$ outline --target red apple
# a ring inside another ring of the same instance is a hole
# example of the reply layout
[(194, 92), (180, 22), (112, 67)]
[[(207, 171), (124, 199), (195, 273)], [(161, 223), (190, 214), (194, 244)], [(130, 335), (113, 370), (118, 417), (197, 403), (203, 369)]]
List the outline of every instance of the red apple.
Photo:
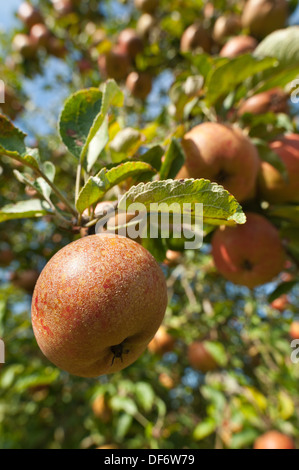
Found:
[(281, 88), (275, 88), (270, 90), (254, 95), (246, 100), (238, 109), (238, 115), (241, 116), (246, 113), (250, 113), (256, 115), (265, 113), (269, 112), (278, 113), (288, 113), (288, 96)]
[(271, 430), (260, 436), (256, 440), (254, 444), (254, 449), (296, 449), (293, 440), (289, 437), (275, 430)]

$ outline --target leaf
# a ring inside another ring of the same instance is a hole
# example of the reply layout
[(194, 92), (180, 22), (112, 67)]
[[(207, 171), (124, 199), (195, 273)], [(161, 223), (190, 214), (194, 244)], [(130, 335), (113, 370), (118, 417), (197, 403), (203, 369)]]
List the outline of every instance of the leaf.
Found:
[(216, 422), (212, 418), (208, 418), (203, 421), (199, 423), (196, 427), (193, 432), (193, 436), (194, 440), (198, 441), (203, 439), (207, 437), (212, 434), (215, 430), (217, 426)]
[(59, 128), (62, 140), (72, 154), (79, 159), (81, 159), (81, 155), (87, 150), (86, 147), (88, 144), (90, 133), (95, 121), (101, 110), (103, 99), (103, 94), (98, 88), (88, 88), (90, 89), (81, 90), (71, 95), (66, 102), (60, 117)]
[(259, 72), (263, 71), (272, 67), (278, 62), (272, 58), (259, 59), (255, 58), (250, 54), (246, 54), (233, 59), (217, 68), (210, 74), (206, 83), (206, 97), (205, 99), (208, 106), (213, 105), (217, 100), (235, 89), (237, 85), (241, 84), (248, 78)]
[(100, 127), (95, 136), (91, 141), (89, 145), (87, 156), (87, 171), (90, 172), (90, 171), (102, 152), (109, 140), (108, 123), (108, 116), (105, 116), (104, 120)]
[(164, 154), (164, 149), (159, 145), (155, 145), (149, 149), (144, 153), (143, 154), (138, 156), (138, 160), (145, 162), (151, 165), (154, 169), (158, 171), (161, 167), (161, 159)]
[(136, 385), (135, 391), (136, 395), (136, 398), (139, 403), (146, 412), (149, 412), (152, 408), (155, 400), (155, 396), (152, 386), (145, 382), (138, 382)]
[(163, 180), (167, 178), (174, 178), (178, 173), (180, 169), (183, 165), (185, 161), (185, 156), (181, 147), (177, 139), (172, 139), (167, 152), (165, 156), (164, 162), (162, 164), (160, 172), (160, 179)]
[(278, 285), (272, 292), (268, 297), (268, 302), (271, 303), (276, 299), (285, 294), (289, 293), (292, 289), (298, 282), (298, 280), (293, 280), (295, 281), (290, 281), (284, 282)]
[(108, 170), (104, 168), (95, 176), (89, 178), (84, 187), (81, 190), (76, 205), (77, 210), (81, 213), (87, 208), (99, 201), (109, 189), (130, 177), (140, 174), (146, 171), (150, 171), (155, 174), (155, 170), (149, 165), (143, 162), (135, 162), (131, 161), (119, 165)]
[(30, 199), (32, 200), (21, 201), (15, 204), (9, 204), (5, 206), (0, 209), (0, 223), (9, 220), (15, 219), (41, 217), (50, 213), (51, 213), (51, 209), (48, 203), (44, 201), (37, 199)]
[(135, 403), (131, 398), (118, 396), (114, 396), (110, 401), (110, 405), (113, 410), (118, 411), (123, 411), (129, 415), (134, 416), (138, 411), (137, 407)]
[[(119, 202), (119, 210), (125, 211), (132, 203), (142, 203), (146, 211), (150, 212), (152, 203), (160, 204), (164, 203), (168, 206), (174, 203), (178, 203), (177, 212), (191, 214), (194, 218), (194, 203), (203, 203), (203, 222), (215, 225), (227, 224), (225, 225), (234, 225), (237, 223), (245, 223), (246, 219), (241, 207), (234, 197), (226, 191), (223, 187), (204, 179), (187, 179), (185, 180), (170, 180), (149, 182), (145, 184), (141, 183), (133, 187), (123, 196)], [(185, 203), (189, 203), (192, 205), (183, 211)]]
[(142, 238), (142, 243), (143, 247), (147, 249), (154, 257), (158, 262), (163, 263), (166, 257), (167, 248), (160, 237), (158, 238), (157, 238), (146, 237)]
[(258, 139), (252, 139), (252, 141), (257, 148), (258, 150), (259, 155), (261, 159), (262, 160), (269, 163), (281, 173), (282, 177), (286, 180), (288, 179), (288, 172), (284, 163), (277, 153), (272, 150), (269, 146), (268, 143), (262, 140)]
[(276, 217), (284, 219), (289, 221), (297, 225), (298, 227), (299, 223), (299, 205), (294, 205), (288, 204), (290, 205), (284, 204), (286, 205), (278, 205), (272, 206), (267, 211), (270, 217)]
[(230, 443), (230, 448), (235, 449), (239, 449), (245, 447), (246, 447), (252, 444), (258, 436), (259, 434), (257, 430), (252, 428), (246, 428), (239, 433), (235, 434), (232, 435)]
[(22, 163), (26, 164), (30, 164), (32, 167), (37, 168), (39, 167), (39, 154), (37, 149), (32, 149), (26, 148), (25, 141), (26, 134), (14, 126), (9, 119), (2, 115), (0, 115), (0, 153), (9, 157), (12, 157)]
[(289, 67), (299, 66), (299, 26), (292, 26), (290, 27), (275, 31), (264, 38), (257, 47), (252, 55), (259, 58), (266, 57), (273, 57), (279, 60), (279, 69), (284, 70)]
[(140, 146), (142, 142), (142, 134), (138, 131), (132, 128), (128, 127), (127, 128), (120, 130), (114, 138), (110, 143), (109, 147), (111, 152), (111, 157), (114, 162), (119, 162), (130, 157), (137, 151)]
[(21, 393), (29, 388), (33, 387), (37, 387), (41, 385), (49, 385), (56, 381), (60, 373), (58, 369), (49, 369), (49, 372), (37, 373), (32, 374), (24, 377), (20, 377), (16, 382), (13, 388), (16, 392)]
[[(41, 177), (37, 179), (35, 184), (34, 185), (35, 187), (40, 189), (40, 191), (45, 199), (48, 200), (51, 194), (52, 190), (52, 189), (46, 181)], [(53, 182), (55, 177), (56, 169), (52, 162), (48, 161), (46, 161), (43, 165), (43, 171), (50, 181)]]
[(291, 418), (294, 414), (295, 412), (295, 408), (293, 400), (289, 394), (282, 390), (279, 390), (278, 395), (279, 406), (279, 410), (280, 418), (286, 421), (287, 420)]
[(299, 76), (299, 66), (281, 70), (277, 73), (272, 76), (262, 84), (262, 86), (256, 88), (254, 95), (258, 93), (259, 93), (270, 90), (277, 87), (282, 88), (284, 88)]
[(117, 424), (115, 434), (115, 438), (116, 440), (120, 440), (124, 439), (124, 438), (128, 432), (132, 424), (133, 420), (132, 416), (128, 414), (122, 414), (118, 417)]
[(227, 355), (224, 346), (220, 343), (213, 341), (214, 342), (205, 341), (204, 344), (205, 347), (212, 356), (221, 367), (225, 367), (227, 364)]

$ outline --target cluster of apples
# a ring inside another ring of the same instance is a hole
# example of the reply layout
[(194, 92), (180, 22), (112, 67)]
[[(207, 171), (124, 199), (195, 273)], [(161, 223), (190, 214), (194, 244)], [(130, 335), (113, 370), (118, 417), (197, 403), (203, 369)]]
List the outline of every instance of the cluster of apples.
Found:
[[(284, 163), (288, 174), (288, 180), (284, 179), (280, 172), (269, 163), (260, 161), (257, 149), (247, 136), (237, 127), (208, 122), (194, 127), (183, 137), (182, 144), (186, 157), (185, 163), (177, 176), (178, 179), (185, 178), (205, 178), (220, 184), (236, 197), (238, 201), (246, 206), (247, 202), (253, 199), (270, 203), (294, 203), (299, 202), (299, 134), (288, 134), (270, 143), (270, 147)], [(278, 230), (260, 213), (247, 212), (247, 223), (236, 227), (221, 227), (216, 230), (212, 239), (212, 252), (215, 264), (221, 274), (230, 281), (252, 288), (270, 281), (283, 270), (286, 256)]]
[[(256, 48), (258, 41), (272, 32), (280, 28), (284, 27), (288, 16), (288, 6), (286, 0), (247, 0), (241, 15), (234, 13), (229, 13), (217, 17), (217, 12), (212, 3), (207, 4), (204, 11), (204, 21), (198, 21), (188, 27), (185, 31), (181, 39), (181, 52), (190, 52), (196, 50), (201, 50), (208, 53), (216, 52), (223, 57), (234, 58), (241, 54), (251, 52)], [(240, 34), (244, 29), (250, 35)]]
[(25, 32), (16, 34), (13, 39), (13, 47), (16, 52), (19, 53), (22, 59), (31, 60), (36, 60), (38, 52), (41, 49), (46, 50), (48, 54), (61, 58), (65, 57), (66, 51), (64, 44), (56, 37), (53, 34), (45, 23), (43, 16), (39, 9), (33, 6), (28, 2), (23, 2), (20, 6), (17, 14), (24, 26)]

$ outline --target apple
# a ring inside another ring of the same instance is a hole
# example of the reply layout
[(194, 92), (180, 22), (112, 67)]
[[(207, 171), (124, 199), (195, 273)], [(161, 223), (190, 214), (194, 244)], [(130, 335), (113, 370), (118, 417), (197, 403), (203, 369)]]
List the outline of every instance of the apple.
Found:
[(59, 39), (53, 36), (51, 36), (48, 41), (47, 44), (47, 49), (49, 54), (51, 54), (56, 57), (62, 59), (66, 56), (67, 50), (62, 40)]
[(188, 359), (191, 366), (195, 369), (200, 371), (204, 373), (217, 369), (219, 366), (215, 359), (210, 353), (205, 345), (205, 342), (195, 341), (188, 346)]
[(97, 418), (105, 424), (109, 423), (111, 421), (112, 415), (111, 409), (108, 404), (105, 395), (98, 395), (94, 400), (92, 403), (92, 409), (95, 416)]
[(175, 387), (175, 382), (173, 378), (168, 374), (164, 372), (162, 373), (160, 373), (158, 378), (161, 385), (167, 389), (171, 390), (172, 389)]
[(201, 23), (196, 23), (189, 26), (184, 32), (181, 38), (180, 49), (182, 53), (189, 52), (200, 49), (205, 52), (209, 52), (211, 47), (211, 39), (209, 33)]
[(155, 19), (152, 15), (148, 13), (143, 13), (140, 17), (137, 22), (136, 29), (138, 35), (143, 39), (147, 39), (150, 35), (151, 31), (155, 28), (156, 24), (156, 20)]
[(239, 128), (232, 127), (217, 123), (206, 122), (191, 129), (182, 139), (182, 145), (186, 158), (185, 163), (176, 177), (177, 179), (186, 178), (205, 178), (222, 185), (227, 190), (235, 196), (238, 201), (243, 201), (250, 197), (254, 193), (260, 164), (258, 153), (255, 147)]
[(260, 436), (256, 439), (254, 445), (254, 449), (296, 449), (293, 440), (289, 437), (275, 430), (271, 430)]
[(226, 43), (221, 50), (219, 54), (222, 57), (226, 57), (232, 59), (240, 55), (252, 52), (254, 51), (258, 44), (257, 40), (250, 36), (243, 35), (239, 35), (231, 38)]
[(39, 277), (39, 273), (37, 270), (33, 269), (29, 269), (23, 271), (15, 272), (11, 274), (11, 279), (12, 284), (18, 288), (25, 290), (27, 293), (32, 294), (34, 290), (37, 281)]
[(246, 113), (250, 113), (256, 115), (265, 113), (269, 112), (278, 113), (288, 113), (288, 96), (281, 88), (275, 88), (261, 93), (256, 94), (249, 98), (239, 107), (238, 112), (238, 116), (241, 116)]
[(129, 56), (122, 51), (115, 47), (105, 54), (101, 55), (98, 59), (98, 64), (101, 74), (105, 77), (113, 78), (116, 80), (122, 80), (126, 78), (129, 72), (130, 66), (130, 61)]
[(30, 36), (26, 34), (19, 33), (14, 36), (12, 43), (13, 49), (20, 54), (25, 59), (32, 59), (36, 57), (37, 49), (36, 43), (34, 41)]
[(55, 11), (61, 16), (71, 13), (73, 10), (73, 5), (74, 7), (72, 0), (51, 0)]
[(225, 15), (219, 17), (215, 22), (212, 36), (216, 43), (222, 44), (227, 37), (232, 36), (238, 32), (241, 28), (241, 20), (239, 16), (235, 14), (231, 14)]
[(145, 100), (151, 91), (152, 89), (152, 78), (150, 74), (145, 72), (140, 72), (132, 71), (128, 76), (126, 82), (126, 87), (134, 97), (143, 100)]
[(212, 240), (212, 254), (217, 269), (222, 274), (224, 278), (236, 284), (242, 285), (252, 288), (265, 283), (269, 282), (283, 270), (285, 259), (285, 253), (280, 239), (278, 230), (264, 216), (254, 213), (246, 213), (247, 219), (245, 224), (232, 227), (227, 226), (218, 228), (214, 233)]
[[(4, 95), (5, 101), (5, 102), (0, 104), (1, 109), (3, 113), (10, 117), (11, 119), (15, 119), (20, 112), (24, 109), (22, 104), (19, 99), (14, 89), (7, 85), (5, 85)], [(19, 162), (14, 162), (17, 163)]]
[(51, 35), (51, 34), (48, 28), (42, 23), (38, 23), (33, 26), (30, 31), (30, 36), (33, 40), (37, 47), (45, 47), (47, 44)]
[(289, 333), (292, 339), (299, 339), (299, 321), (293, 321), (290, 326), (290, 331)]
[(281, 312), (282, 312), (286, 309), (289, 304), (289, 300), (287, 295), (285, 294), (282, 295), (274, 300), (271, 304), (270, 303), (271, 307)]
[(23, 2), (20, 6), (18, 10), (17, 14), (20, 19), (29, 29), (36, 24), (41, 23), (43, 22), (43, 18), (40, 12), (37, 8), (34, 8), (31, 4), (27, 2)]
[(148, 347), (149, 351), (153, 353), (161, 356), (168, 352), (174, 351), (173, 350), (175, 343), (175, 341), (173, 337), (168, 333), (166, 328), (162, 325), (158, 330), (155, 335), (154, 337), (148, 345)]
[(6, 267), (10, 265), (14, 258), (14, 255), (11, 249), (9, 248), (5, 248), (0, 250), (0, 267)]
[(182, 259), (182, 252), (178, 251), (170, 250), (169, 248), (166, 253), (166, 257), (163, 263), (170, 267), (177, 266), (175, 265), (179, 264)]
[(159, 0), (134, 0), (135, 7), (143, 12), (148, 13), (154, 13), (157, 8), (159, 4)]
[(143, 42), (135, 30), (131, 28), (126, 28), (119, 34), (117, 43), (118, 49), (126, 55), (132, 60), (134, 60), (138, 54), (143, 51)]
[(288, 6), (286, 0), (247, 0), (247, 1), (243, 10), (242, 19), (242, 24), (244, 28), (248, 29), (251, 35), (258, 38), (262, 38), (268, 35), (272, 32), (285, 26), (288, 14)]
[(167, 304), (167, 288), (163, 273), (153, 256), (143, 247), (131, 239), (117, 235), (101, 234), (82, 238), (66, 246), (53, 256), (42, 272), (36, 286), (32, 301), (32, 320), (34, 333), (39, 346), (46, 357), (58, 367), (74, 375), (85, 377), (95, 377), (120, 371), (134, 362), (144, 351), (162, 322)]
[(299, 134), (291, 133), (270, 143), (270, 149), (279, 155), (287, 170), (287, 180), (285, 180), (281, 173), (276, 168), (266, 161), (262, 162), (259, 178), (259, 190), (261, 198), (271, 203), (299, 202)]

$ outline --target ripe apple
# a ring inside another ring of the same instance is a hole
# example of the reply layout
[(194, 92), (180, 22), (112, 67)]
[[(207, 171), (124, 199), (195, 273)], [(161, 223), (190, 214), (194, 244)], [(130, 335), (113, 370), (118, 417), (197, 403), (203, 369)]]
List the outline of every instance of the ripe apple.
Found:
[(288, 14), (288, 6), (286, 0), (247, 0), (247, 1), (243, 10), (242, 19), (242, 23), (243, 27), (249, 30), (251, 35), (258, 38), (262, 38), (268, 35), (272, 32), (285, 26)]
[(284, 179), (280, 172), (269, 163), (264, 161), (261, 165), (261, 169), (259, 177), (259, 189), (261, 197), (270, 203), (299, 202), (299, 134), (291, 133), (271, 143), (270, 146), (271, 150), (277, 153), (283, 162), (286, 168), (288, 177), (288, 182)]
[(211, 47), (211, 39), (209, 34), (202, 24), (196, 23), (191, 25), (187, 28), (183, 34), (181, 39), (180, 48), (181, 52), (190, 52), (194, 50), (201, 49), (205, 52), (209, 52)]
[(169, 248), (166, 253), (166, 257), (163, 263), (170, 267), (177, 266), (175, 265), (179, 264), (182, 258), (182, 252), (178, 251), (170, 250)]
[(98, 59), (98, 64), (101, 74), (105, 77), (113, 78), (116, 80), (121, 80), (125, 79), (129, 72), (130, 66), (130, 60), (127, 54), (115, 47), (105, 54), (101, 55)]
[(240, 55), (252, 52), (254, 51), (258, 44), (257, 40), (250, 36), (243, 35), (239, 35), (231, 38), (226, 43), (221, 50), (219, 54), (222, 57), (226, 57), (232, 59)]
[(29, 29), (36, 24), (41, 23), (43, 22), (43, 18), (40, 12), (37, 8), (34, 8), (31, 4), (27, 2), (23, 2), (20, 6), (17, 14), (20, 19)]
[(94, 400), (92, 404), (92, 409), (95, 416), (97, 418), (105, 424), (109, 423), (111, 421), (112, 415), (111, 409), (108, 404), (105, 395), (98, 395)]
[(283, 312), (289, 304), (289, 300), (287, 295), (285, 294), (282, 295), (274, 300), (275, 301), (271, 302), (271, 307), (281, 312)]
[(293, 440), (289, 437), (275, 430), (271, 430), (260, 436), (256, 440), (254, 444), (254, 449), (296, 449)]
[(240, 201), (243, 201), (250, 197), (255, 191), (256, 181), (260, 165), (259, 157), (255, 147), (239, 128), (235, 128), (217, 123), (206, 122), (191, 129), (182, 139), (182, 146), (186, 156), (185, 163), (176, 178), (205, 178), (222, 185)]
[(241, 20), (239, 16), (235, 14), (231, 14), (229, 15), (224, 15), (219, 17), (216, 21), (214, 25), (213, 32), (213, 38), (217, 43), (222, 44), (226, 38), (235, 34), (241, 29)]
[(117, 44), (120, 51), (129, 56), (130, 59), (133, 60), (135, 59), (137, 55), (143, 51), (143, 42), (135, 30), (131, 28), (126, 28), (119, 34)]
[(174, 388), (175, 384), (175, 380), (168, 374), (164, 372), (160, 374), (158, 378), (161, 385), (166, 388), (170, 390)]
[(145, 100), (151, 91), (152, 89), (152, 78), (150, 74), (145, 72), (142, 73), (133, 71), (128, 76), (126, 82), (126, 87), (134, 97), (143, 100)]
[(15, 119), (20, 112), (24, 109), (22, 104), (19, 99), (14, 89), (7, 85), (6, 84), (4, 93), (5, 101), (5, 102), (0, 104), (1, 109), (3, 113), (10, 117), (11, 119)]
[(152, 13), (155, 11), (159, 4), (159, 0), (134, 0), (135, 6), (135, 7), (143, 12), (148, 13)]
[(139, 36), (143, 39), (147, 39), (150, 35), (152, 30), (154, 29), (156, 25), (156, 21), (154, 17), (150, 14), (148, 13), (143, 13), (137, 21), (136, 30)]
[(207, 349), (204, 342), (199, 341), (195, 341), (189, 345), (188, 350), (188, 359), (191, 366), (195, 369), (200, 371), (204, 373), (217, 369), (219, 366), (214, 358)]
[(27, 293), (32, 294), (34, 290), (37, 281), (39, 277), (39, 272), (36, 270), (32, 269), (28, 269), (28, 270), (17, 272), (12, 273), (11, 276), (11, 281), (13, 285), (26, 291)]
[(148, 347), (149, 351), (153, 353), (161, 356), (168, 352), (174, 351), (173, 350), (175, 343), (175, 341), (173, 337), (168, 333), (166, 328), (162, 325), (158, 330), (155, 335), (154, 337), (148, 345)]
[(34, 41), (30, 36), (26, 34), (19, 33), (14, 36), (12, 43), (13, 47), (16, 52), (20, 53), (23, 58), (26, 59), (32, 59), (36, 57), (37, 49), (36, 43)]
[(216, 230), (212, 238), (212, 253), (216, 267), (221, 274), (229, 281), (252, 288), (270, 281), (283, 270), (285, 258), (285, 253), (280, 239), (278, 230), (264, 217), (255, 213), (246, 213), (247, 219), (246, 224), (233, 227), (221, 227)]
[(278, 113), (288, 113), (288, 96), (281, 88), (275, 88), (270, 90), (254, 95), (246, 100), (238, 109), (238, 116), (241, 116), (246, 113), (250, 113), (256, 115), (265, 113), (269, 112)]
[(10, 248), (6, 248), (1, 250), (0, 251), (0, 267), (6, 267), (10, 265), (14, 258), (14, 255), (11, 249)]
[(49, 30), (43, 23), (38, 23), (40, 24), (36, 24), (31, 28), (30, 32), (30, 36), (33, 40), (37, 47), (43, 47), (47, 46), (47, 44), (51, 35), (50, 31)]
[(299, 321), (293, 321), (291, 324), (290, 328), (290, 332), (289, 333), (292, 339), (299, 339)]
[(102, 234), (82, 238), (66, 246), (51, 259), (42, 272), (35, 288), (32, 303), (32, 320), (34, 332), (40, 348), (47, 358), (60, 368), (80, 377), (95, 377), (120, 371), (134, 362), (144, 351), (158, 329), (163, 319), (167, 303), (167, 288), (163, 273), (153, 256), (144, 248), (133, 240), (118, 235)]
[(74, 7), (72, 0), (51, 0), (55, 11), (61, 16), (71, 13), (73, 10), (73, 5)]

